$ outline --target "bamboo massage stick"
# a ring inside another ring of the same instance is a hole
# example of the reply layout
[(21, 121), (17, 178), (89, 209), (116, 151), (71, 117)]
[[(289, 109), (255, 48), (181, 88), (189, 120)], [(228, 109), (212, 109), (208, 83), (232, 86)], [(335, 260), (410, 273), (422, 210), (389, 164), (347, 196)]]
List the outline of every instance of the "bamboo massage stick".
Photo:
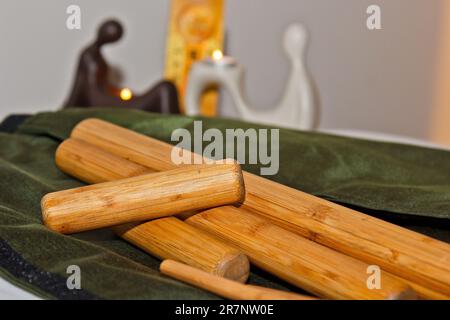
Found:
[(167, 259), (177, 260), (194, 267), (202, 269), (211, 274), (245, 283), (249, 275), (249, 262), (246, 256), (238, 250), (228, 245), (224, 242), (174, 217), (166, 217), (147, 222), (137, 225), (122, 225), (113, 227), (114, 232), (127, 241), (155, 256), (162, 260)]
[(173, 260), (164, 260), (160, 265), (160, 272), (168, 276), (206, 290), (228, 299), (239, 300), (316, 300), (316, 298), (295, 293), (251, 285), (244, 284), (207, 273), (201, 270)]
[[(173, 259), (195, 267), (210, 273), (241, 282), (245, 282), (249, 275), (249, 263), (247, 257), (236, 248), (232, 247), (202, 231), (193, 227), (174, 217), (166, 217), (139, 224), (130, 224), (113, 227), (113, 231), (124, 239), (152, 255), (162, 259)], [(74, 139), (69, 139), (62, 143), (58, 149), (56, 159), (58, 167), (63, 171), (87, 183), (98, 183), (126, 178), (150, 172), (152, 170), (103, 151), (84, 142)]]
[[(265, 217), (284, 228), (341, 252), (369, 263), (378, 265), (386, 270), (421, 286), (450, 298), (450, 245), (432, 238), (409, 230), (317, 197), (305, 193), (247, 172), (243, 172), (246, 189), (246, 199), (241, 207)], [(168, 170), (176, 166), (171, 160), (171, 153), (174, 146), (99, 119), (86, 119), (78, 124), (72, 131), (71, 137), (83, 140), (111, 153), (157, 171)], [(201, 155), (191, 155), (196, 158)]]
[(56, 164), (60, 170), (86, 183), (93, 184), (138, 176), (144, 174), (151, 173), (156, 171), (138, 164), (114, 155), (81, 140), (75, 139), (69, 139), (62, 142), (56, 150), (55, 159)]
[[(325, 298), (344, 299), (358, 299), (369, 298), (373, 299), (406, 298), (410, 292), (407, 286), (401, 281), (386, 273), (382, 273), (382, 290), (369, 290), (366, 285), (368, 275), (366, 271), (368, 265), (356, 259), (347, 256), (271, 224), (267, 219), (261, 217), (257, 220), (246, 218), (255, 216), (245, 210), (222, 207), (231, 214), (229, 218), (238, 224), (246, 224), (246, 228), (253, 230), (248, 237), (241, 237), (235, 245), (240, 248), (248, 249), (254, 246), (263, 250), (262, 254), (252, 256), (254, 263), (264, 269), (300, 287), (309, 289)], [(91, 146), (87, 148), (82, 146), (86, 144), (71, 138), (61, 144), (56, 153), (56, 163), (65, 172), (75, 177), (92, 176), (95, 170), (103, 173), (105, 181), (123, 173), (120, 165), (126, 160), (118, 158), (117, 165), (113, 164), (117, 157)], [(134, 235), (133, 240), (121, 234), (125, 239), (141, 247), (147, 247), (152, 254), (159, 256), (160, 250), (153, 248), (154, 243), (158, 244), (158, 240), (170, 242), (170, 236), (161, 239), (162, 233), (152, 236), (153, 232), (150, 227), (144, 232), (130, 232), (129, 235)], [(150, 225), (162, 221), (167, 225), (166, 218), (151, 221), (135, 227), (143, 230), (145, 225)], [(271, 233), (272, 229), (260, 230), (260, 221), (272, 226), (275, 231)], [(106, 157), (110, 170), (98, 170)], [(130, 164), (127, 168), (131, 168), (130, 172), (138, 172), (143, 170)], [(77, 166), (76, 163), (88, 164), (85, 166)], [(219, 231), (223, 228), (217, 225)], [(228, 240), (224, 243), (234, 243)], [(341, 279), (346, 280), (340, 284)], [(292, 251), (297, 252), (295, 256)], [(171, 228), (167, 227), (166, 232)], [(150, 245), (146, 241), (151, 241)], [(275, 240), (275, 244), (270, 243)], [(101, 156), (97, 156), (100, 152)], [(318, 267), (314, 266), (318, 263)]]
[(66, 190), (49, 193), (43, 197), (41, 203), (43, 220), (46, 226), (55, 231), (63, 233), (72, 233), (117, 225), (132, 222), (140, 222), (187, 211), (204, 209), (227, 204), (241, 203), (245, 196), (245, 192), (239, 163), (220, 164), (186, 166), (163, 172), (145, 174), (124, 179), (112, 181)]

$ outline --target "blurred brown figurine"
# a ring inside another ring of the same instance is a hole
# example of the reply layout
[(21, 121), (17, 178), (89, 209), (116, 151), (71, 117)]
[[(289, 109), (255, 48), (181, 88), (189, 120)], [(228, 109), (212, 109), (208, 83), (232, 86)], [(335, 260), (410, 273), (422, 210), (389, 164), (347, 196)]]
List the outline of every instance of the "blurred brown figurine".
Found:
[(123, 29), (120, 23), (114, 20), (110, 20), (103, 23), (100, 27), (95, 42), (82, 51), (79, 61), (73, 88), (68, 100), (64, 103), (64, 108), (73, 107), (119, 107), (137, 109), (154, 112), (167, 113), (179, 113), (179, 103), (177, 90), (173, 83), (169, 81), (161, 81), (142, 95), (137, 96), (133, 96), (128, 89), (119, 89), (108, 83), (108, 75), (110, 68), (101, 53), (101, 49), (104, 44), (116, 42), (122, 37)]

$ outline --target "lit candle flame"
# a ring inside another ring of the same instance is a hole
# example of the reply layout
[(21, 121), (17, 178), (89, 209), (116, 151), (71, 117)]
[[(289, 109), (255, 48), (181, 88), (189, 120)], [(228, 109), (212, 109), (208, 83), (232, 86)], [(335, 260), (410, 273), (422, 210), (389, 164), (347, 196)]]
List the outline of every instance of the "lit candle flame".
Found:
[(128, 88), (124, 88), (120, 90), (120, 98), (125, 101), (126, 101), (130, 100), (133, 96), (132, 91)]
[(222, 51), (217, 49), (218, 50), (214, 50), (212, 54), (212, 58), (215, 60), (221, 60), (223, 58), (223, 54)]

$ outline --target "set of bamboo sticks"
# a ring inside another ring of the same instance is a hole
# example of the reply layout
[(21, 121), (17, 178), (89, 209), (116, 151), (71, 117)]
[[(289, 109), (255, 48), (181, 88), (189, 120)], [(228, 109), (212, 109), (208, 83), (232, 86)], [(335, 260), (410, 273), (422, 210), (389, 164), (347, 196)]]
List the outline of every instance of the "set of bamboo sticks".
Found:
[[(63, 191), (43, 198), (43, 219), (49, 227), (61, 232), (71, 232), (95, 228), (100, 216), (104, 218), (102, 226), (111, 226), (118, 235), (153, 255), (163, 259), (171, 259), (213, 274), (245, 283), (249, 272), (248, 258), (251, 263), (319, 297), (329, 299), (401, 299), (414, 298), (416, 292), (420, 298), (437, 299), (448, 299), (450, 295), (450, 246), (439, 241), (246, 172), (241, 172), (236, 164), (213, 165), (214, 169), (201, 166), (193, 171), (193, 166), (177, 167), (171, 161), (173, 146), (101, 120), (89, 119), (81, 122), (72, 130), (71, 137), (61, 144), (56, 153), (56, 163), (61, 170), (85, 182), (103, 184), (84, 187), (75, 191)], [(370, 264), (381, 267), (381, 288), (370, 288), (367, 284), (369, 275), (367, 271)], [(210, 193), (211, 185), (206, 182), (216, 180), (218, 186)], [(58, 217), (61, 212), (65, 223), (58, 224)], [(117, 220), (117, 212), (127, 217)], [(165, 194), (179, 193), (175, 198)], [(177, 183), (167, 186), (167, 180)], [(83, 221), (81, 228), (76, 222)], [(192, 158), (201, 156), (192, 153)]]

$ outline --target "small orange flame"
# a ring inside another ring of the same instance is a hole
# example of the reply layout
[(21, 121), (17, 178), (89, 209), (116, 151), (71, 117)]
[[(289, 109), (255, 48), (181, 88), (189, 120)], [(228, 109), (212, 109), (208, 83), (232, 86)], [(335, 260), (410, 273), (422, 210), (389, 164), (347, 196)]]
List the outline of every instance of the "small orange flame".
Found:
[(121, 99), (125, 101), (132, 99), (133, 95), (132, 91), (128, 88), (124, 88), (120, 90), (120, 94), (119, 94)]

